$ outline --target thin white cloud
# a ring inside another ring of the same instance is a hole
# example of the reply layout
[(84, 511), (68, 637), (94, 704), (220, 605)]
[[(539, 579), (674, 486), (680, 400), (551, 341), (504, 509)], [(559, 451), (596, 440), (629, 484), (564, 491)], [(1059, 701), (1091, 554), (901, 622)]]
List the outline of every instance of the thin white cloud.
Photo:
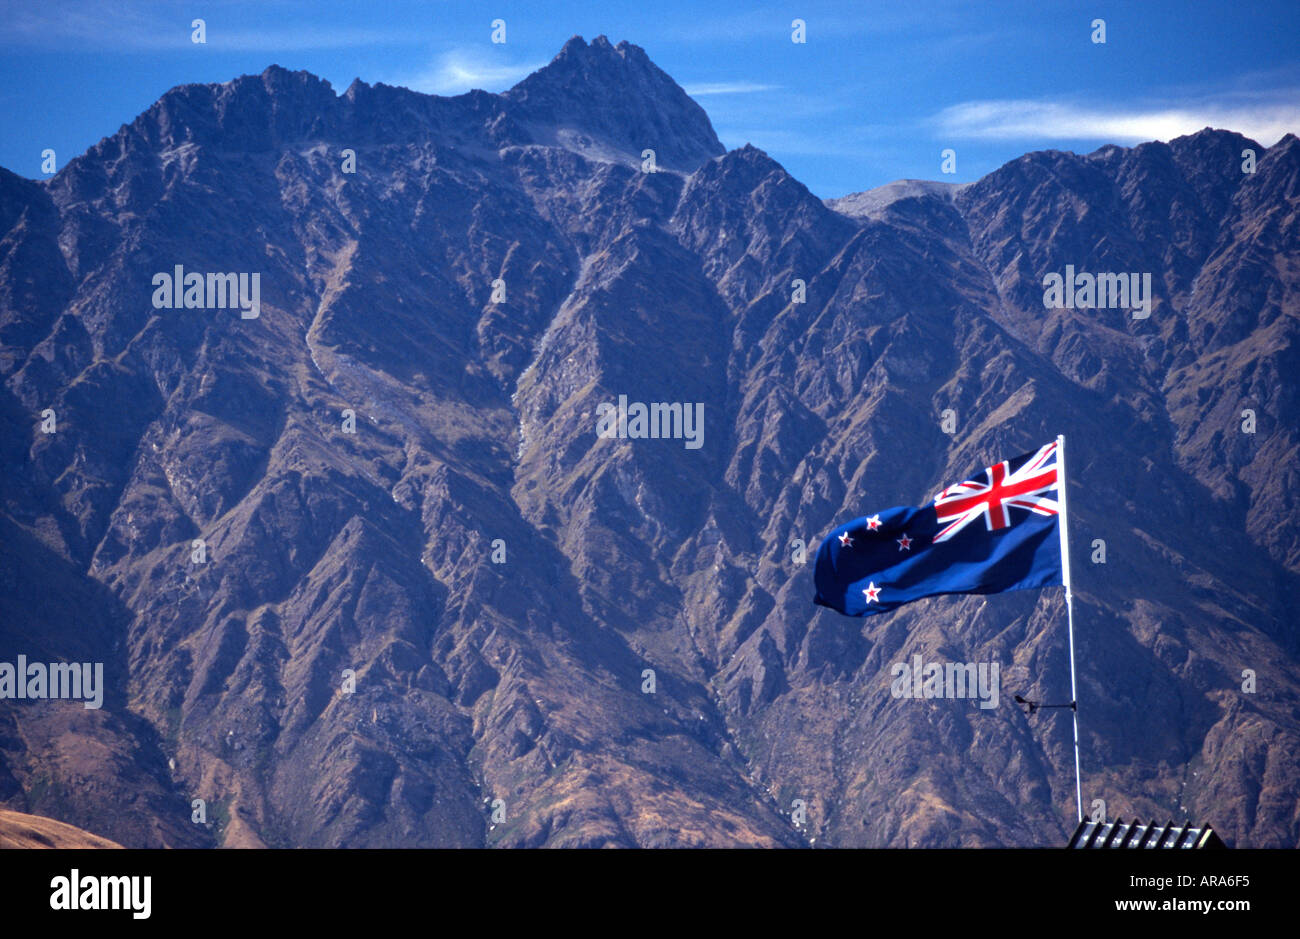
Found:
[(1288, 132), (1300, 132), (1300, 89), (1285, 89), (1258, 93), (1248, 100), (1242, 95), (1174, 104), (1107, 108), (1041, 100), (991, 100), (966, 102), (943, 109), (931, 120), (941, 137), (960, 139), (1087, 141), (1102, 140), (1129, 143), (1153, 140), (1165, 141), (1209, 127), (1236, 131), (1269, 147)]
[(0, 33), (0, 42), (31, 46), (91, 48), (107, 52), (193, 49), (191, 23), (194, 18), (205, 18), (206, 46), (217, 51), (284, 52), (317, 49), (332, 49), (416, 43), (421, 39), (415, 31), (307, 25), (252, 29), (227, 29), (223, 16), (202, 13), (163, 15), (153, 8), (128, 0), (109, 5), (82, 3), (53, 8), (36, 7), (15, 12)]
[(692, 97), (697, 97), (719, 95), (744, 94), (777, 90), (781, 86), (746, 82), (719, 82), (717, 83), (703, 83), (685, 86), (684, 90)]
[(528, 75), (544, 66), (546, 62), (514, 63), (501, 60), (499, 56), (478, 48), (457, 48), (444, 53), (427, 69), (407, 79), (392, 82), (425, 93), (447, 95), (460, 94), (476, 88), (488, 91), (499, 91), (507, 89)]

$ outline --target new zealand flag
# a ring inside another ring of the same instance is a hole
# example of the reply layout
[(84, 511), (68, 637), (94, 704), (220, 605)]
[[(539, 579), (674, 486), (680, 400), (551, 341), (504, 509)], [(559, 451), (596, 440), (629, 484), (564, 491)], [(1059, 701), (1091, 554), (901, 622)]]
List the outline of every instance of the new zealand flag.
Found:
[(928, 596), (953, 593), (989, 594), (1063, 583), (1059, 527), (1059, 443), (1053, 442), (1032, 453), (994, 464), (968, 480), (946, 488), (924, 507), (897, 507), (857, 519), (832, 531), (819, 546), (815, 564), (816, 603), (849, 615), (864, 616), (893, 610), (901, 605)]

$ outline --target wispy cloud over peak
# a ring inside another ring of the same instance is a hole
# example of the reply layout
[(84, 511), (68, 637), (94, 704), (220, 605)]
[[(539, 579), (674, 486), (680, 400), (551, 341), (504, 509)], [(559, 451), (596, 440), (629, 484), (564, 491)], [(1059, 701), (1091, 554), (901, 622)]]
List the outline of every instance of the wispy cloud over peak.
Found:
[(683, 87), (687, 94), (693, 97), (739, 94), (745, 94), (777, 90), (781, 86), (748, 82), (716, 82), (692, 84)]
[(444, 95), (460, 94), (476, 88), (491, 91), (505, 90), (546, 64), (545, 62), (513, 62), (480, 47), (455, 48), (443, 53), (426, 69), (406, 79), (393, 82), (424, 93)]
[(1101, 140), (1128, 143), (1152, 140), (1165, 141), (1197, 131), (1208, 126), (1236, 131), (1270, 146), (1287, 133), (1300, 130), (1300, 89), (1284, 89), (1245, 100), (1236, 96), (1177, 103), (1105, 107), (1046, 100), (991, 100), (966, 102), (946, 108), (932, 119), (940, 136), (953, 139), (1090, 141)]

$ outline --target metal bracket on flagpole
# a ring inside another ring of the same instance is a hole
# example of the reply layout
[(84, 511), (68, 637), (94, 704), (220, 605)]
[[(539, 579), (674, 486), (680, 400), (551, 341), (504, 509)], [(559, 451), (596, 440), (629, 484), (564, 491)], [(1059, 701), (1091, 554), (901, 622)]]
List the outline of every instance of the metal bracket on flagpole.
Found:
[(1076, 805), (1078, 822), (1083, 822), (1079, 746), (1077, 696), (1072, 597), (1069, 556), (1067, 497), (1068, 478), (1066, 472), (1064, 435), (1057, 435), (1057, 459), (1059, 486), (1060, 520), (1059, 530), (1062, 565), (1062, 576), (1067, 608), (1067, 620), (1070, 660), (1071, 694), (1072, 700), (1070, 706), (1073, 713), (1074, 756), (1076, 776)]
[(1017, 703), (1026, 705), (1028, 709), (1027, 713), (1032, 716), (1038, 709), (1061, 708), (1069, 708), (1073, 711), (1077, 712), (1077, 701), (1072, 701), (1067, 703), (1051, 704), (1046, 704), (1036, 701), (1030, 700), (1023, 698), (1020, 694), (1015, 694), (1014, 699)]

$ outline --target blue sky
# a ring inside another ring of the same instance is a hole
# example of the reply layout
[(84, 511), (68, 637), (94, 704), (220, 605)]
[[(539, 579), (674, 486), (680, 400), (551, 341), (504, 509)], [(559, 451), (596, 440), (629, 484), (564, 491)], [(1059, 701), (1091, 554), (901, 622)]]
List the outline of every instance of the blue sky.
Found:
[[(449, 95), (477, 87), (500, 92), (551, 59), (571, 34), (635, 42), (698, 100), (728, 148), (750, 142), (768, 152), (820, 197), (834, 197), (906, 177), (967, 182), (1028, 151), (1049, 148), (1088, 152), (1103, 144), (1172, 138), (1207, 125), (1237, 130), (1270, 145), (1286, 132), (1300, 132), (1300, 0), (1259, 2), (970, 2), (815, 2), (745, 3), (666, 0), (522, 3), (475, 0), (471, 2), (223, 2), (219, 1), (0, 2), (0, 165), (24, 176), (41, 178), (40, 151), (53, 147), (60, 166), (140, 113), (170, 87), (189, 82), (219, 82), (275, 64), (314, 72), (342, 92), (355, 77)], [(940, 174), (941, 150), (956, 150), (956, 174)], [(190, 21), (206, 20), (207, 44), (190, 42)], [(506, 44), (491, 43), (491, 20), (506, 20)], [(805, 20), (807, 43), (791, 43), (791, 20)], [(1106, 44), (1091, 42), (1092, 20), (1105, 19)]]

